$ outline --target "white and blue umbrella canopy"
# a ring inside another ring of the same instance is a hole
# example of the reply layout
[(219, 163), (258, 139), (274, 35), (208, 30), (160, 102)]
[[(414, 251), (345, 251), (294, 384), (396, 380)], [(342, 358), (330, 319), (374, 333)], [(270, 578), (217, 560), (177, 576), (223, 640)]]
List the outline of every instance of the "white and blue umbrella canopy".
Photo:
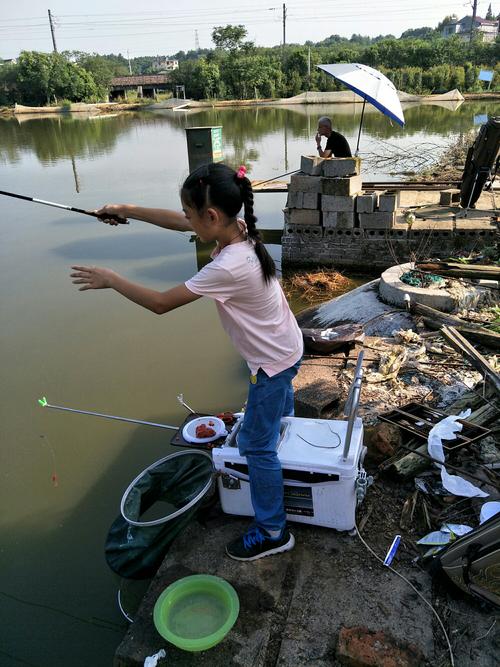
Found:
[(377, 70), (365, 65), (357, 63), (342, 63), (338, 64), (321, 64), (317, 67), (335, 78), (372, 105), (400, 125), (404, 126), (405, 122), (402, 107), (395, 86), (387, 77)]

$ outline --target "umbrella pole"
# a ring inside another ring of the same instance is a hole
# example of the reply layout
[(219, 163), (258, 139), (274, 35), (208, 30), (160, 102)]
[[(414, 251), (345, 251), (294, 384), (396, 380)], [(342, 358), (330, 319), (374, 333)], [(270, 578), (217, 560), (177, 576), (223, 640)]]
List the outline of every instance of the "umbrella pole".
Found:
[(356, 149), (355, 156), (357, 156), (359, 151), (359, 146), (361, 131), (363, 121), (366, 99), (364, 99), (363, 102), (362, 112), (361, 117), (359, 129)]

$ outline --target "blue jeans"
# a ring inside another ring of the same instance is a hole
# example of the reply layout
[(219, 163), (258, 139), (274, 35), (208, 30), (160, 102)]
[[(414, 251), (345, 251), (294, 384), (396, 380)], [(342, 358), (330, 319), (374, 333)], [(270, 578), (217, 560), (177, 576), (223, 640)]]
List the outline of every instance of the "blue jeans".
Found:
[(255, 384), (250, 383), (247, 403), (244, 419), (237, 438), (239, 453), (247, 459), (250, 482), (251, 499), (255, 515), (255, 525), (267, 531), (281, 531), (285, 525), (286, 519), (283, 498), (283, 479), (281, 465), (277, 455), (277, 447), (280, 430), (280, 424), (282, 416), (292, 416), (294, 412), (294, 405), (292, 381), (298, 371), (301, 361), (299, 360), (296, 364), (270, 378), (261, 368), (257, 374), (257, 380)]

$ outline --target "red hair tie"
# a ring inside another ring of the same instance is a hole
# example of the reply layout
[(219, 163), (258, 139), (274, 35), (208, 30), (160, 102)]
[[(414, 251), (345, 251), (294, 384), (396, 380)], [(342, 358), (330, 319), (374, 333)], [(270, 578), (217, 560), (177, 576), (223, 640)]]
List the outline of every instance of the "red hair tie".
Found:
[(241, 179), (245, 177), (247, 172), (246, 167), (243, 165), (241, 165), (238, 169), (236, 173), (236, 178)]

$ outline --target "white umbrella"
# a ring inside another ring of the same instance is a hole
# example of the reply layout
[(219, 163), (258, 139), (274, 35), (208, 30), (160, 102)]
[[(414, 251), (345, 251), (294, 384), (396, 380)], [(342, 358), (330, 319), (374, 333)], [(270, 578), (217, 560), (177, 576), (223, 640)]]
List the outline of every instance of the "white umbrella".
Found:
[(317, 67), (340, 81), (350, 89), (363, 98), (363, 106), (356, 150), (357, 155), (365, 105), (367, 101), (400, 125), (404, 126), (405, 122), (403, 112), (396, 88), (387, 77), (375, 69), (359, 63), (343, 63), (339, 64), (322, 64)]

